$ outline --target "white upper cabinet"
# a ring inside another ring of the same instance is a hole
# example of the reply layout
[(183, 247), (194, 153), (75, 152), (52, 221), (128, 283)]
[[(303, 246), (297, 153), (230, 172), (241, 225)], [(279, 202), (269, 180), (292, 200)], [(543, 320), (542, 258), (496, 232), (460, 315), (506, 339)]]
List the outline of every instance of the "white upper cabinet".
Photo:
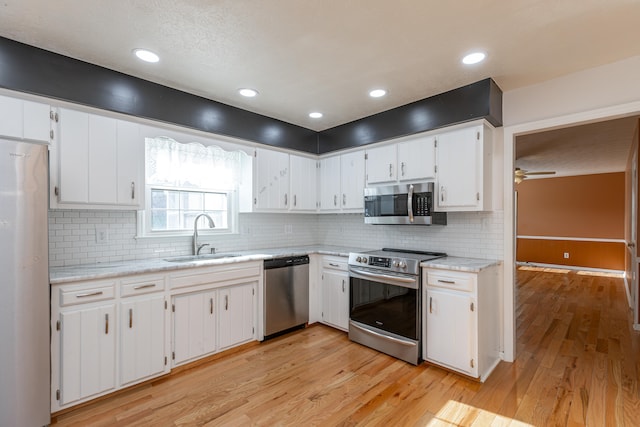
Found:
[(254, 206), (255, 210), (275, 211), (281, 211), (289, 209), (290, 200), (289, 189), (289, 154), (273, 150), (257, 148), (255, 153), (254, 186)]
[(365, 166), (364, 151), (356, 151), (336, 156), (327, 157), (320, 160), (320, 211), (325, 212), (363, 212)]
[(310, 211), (315, 212), (317, 208), (317, 160), (312, 158), (294, 155), (290, 155), (290, 165), (291, 177), (290, 181), (291, 187), (290, 195), (291, 193), (290, 211)]
[(0, 136), (15, 139), (20, 139), (49, 142), (51, 129), (51, 110), (49, 105), (0, 95)]
[(68, 109), (60, 108), (58, 113), (59, 117), (55, 146), (52, 152), (51, 180), (53, 188), (52, 207), (103, 208), (107, 207), (136, 209), (142, 206), (143, 184), (144, 142), (139, 133), (139, 125), (130, 122)]
[(366, 178), (367, 185), (375, 184), (392, 183), (397, 180), (397, 145), (395, 144), (372, 148), (367, 150), (366, 151)]
[(436, 140), (436, 136), (430, 135), (428, 136), (423, 136), (403, 142), (397, 144), (398, 168), (398, 181), (432, 180), (435, 178), (436, 168), (435, 150)]
[(321, 211), (325, 211), (336, 212), (340, 211), (341, 176), (340, 172), (341, 164), (340, 156), (332, 156), (320, 160), (320, 199), (319, 203)]
[(491, 209), (491, 188), (492, 136), (491, 127), (481, 124), (444, 133), (438, 136), (437, 151), (437, 161), (438, 169), (436, 187), (436, 211), (482, 211)]
[(366, 171), (368, 185), (389, 184), (408, 181), (431, 180), (435, 179), (436, 169), (435, 147), (436, 135), (421, 135), (408, 138), (404, 138), (398, 143), (367, 149)]
[(365, 163), (364, 154), (361, 150), (354, 152), (348, 153), (340, 155), (341, 188), (342, 192), (341, 201), (341, 206), (344, 211), (363, 211), (364, 207), (364, 191)]

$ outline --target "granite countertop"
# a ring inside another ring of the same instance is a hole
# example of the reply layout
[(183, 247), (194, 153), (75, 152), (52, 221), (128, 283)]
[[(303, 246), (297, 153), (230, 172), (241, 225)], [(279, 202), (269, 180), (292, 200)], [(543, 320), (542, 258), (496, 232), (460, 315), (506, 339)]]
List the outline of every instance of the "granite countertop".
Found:
[(240, 256), (216, 259), (203, 259), (186, 262), (171, 262), (166, 260), (181, 257), (158, 258), (80, 265), (50, 268), (50, 284), (56, 284), (129, 275), (191, 268), (243, 262), (264, 260), (282, 257), (316, 254), (340, 256), (348, 256), (350, 252), (363, 252), (371, 249), (322, 245), (276, 248), (245, 251), (234, 251), (228, 253)]
[[(257, 261), (283, 257), (313, 254), (341, 256), (346, 257), (351, 252), (365, 252), (371, 250), (361, 248), (321, 245), (276, 248), (244, 251), (234, 251), (229, 253), (238, 256), (216, 259), (203, 259), (185, 262), (172, 262), (166, 260), (180, 257), (146, 259), (59, 267), (50, 267), (50, 284), (57, 284), (138, 274), (157, 272), (252, 261)], [(428, 267), (470, 272), (477, 272), (494, 265), (499, 265), (502, 261), (457, 257), (445, 257), (421, 263), (421, 267)]]
[(499, 260), (493, 260), (470, 258), (448, 256), (445, 257), (423, 262), (419, 265), (422, 267), (433, 268), (437, 268), (468, 272), (478, 272), (489, 267), (501, 264), (503, 262)]

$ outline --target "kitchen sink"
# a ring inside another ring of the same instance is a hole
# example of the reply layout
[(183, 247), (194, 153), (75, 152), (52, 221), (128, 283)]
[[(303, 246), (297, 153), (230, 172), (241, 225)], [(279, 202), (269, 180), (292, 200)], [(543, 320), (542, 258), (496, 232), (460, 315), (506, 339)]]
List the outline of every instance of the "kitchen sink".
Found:
[(200, 255), (182, 256), (163, 259), (168, 262), (183, 263), (213, 260), (220, 259), (238, 257), (243, 255), (240, 254), (221, 253), (219, 254), (204, 254)]

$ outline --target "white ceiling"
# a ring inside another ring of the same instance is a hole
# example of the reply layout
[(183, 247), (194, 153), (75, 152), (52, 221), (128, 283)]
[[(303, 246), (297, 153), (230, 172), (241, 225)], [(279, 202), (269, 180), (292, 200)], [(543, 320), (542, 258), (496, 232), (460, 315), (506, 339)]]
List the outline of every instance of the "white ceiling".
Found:
[[(116, 1), (94, 0), (3, 0), (0, 4), (0, 35), (185, 91), (315, 130), (322, 130), (490, 77), (505, 91), (636, 55), (640, 52), (640, 0), (460, 0), (456, 1), (428, 0), (138, 0)], [(132, 49), (142, 47), (158, 52), (162, 60), (156, 64), (144, 64), (133, 57)], [(462, 66), (461, 56), (477, 49), (488, 52), (488, 60), (476, 66)], [(242, 98), (236, 93), (239, 87), (255, 87), (261, 94), (253, 99)], [(368, 90), (380, 87), (389, 91), (383, 99), (369, 99)], [(315, 110), (325, 113), (321, 120), (310, 119), (306, 114)]]
[(516, 154), (515, 166), (527, 171), (555, 171), (555, 175), (530, 176), (529, 179), (607, 173), (625, 171), (630, 152), (631, 146), (638, 127), (640, 116), (629, 117), (570, 127), (516, 137)]

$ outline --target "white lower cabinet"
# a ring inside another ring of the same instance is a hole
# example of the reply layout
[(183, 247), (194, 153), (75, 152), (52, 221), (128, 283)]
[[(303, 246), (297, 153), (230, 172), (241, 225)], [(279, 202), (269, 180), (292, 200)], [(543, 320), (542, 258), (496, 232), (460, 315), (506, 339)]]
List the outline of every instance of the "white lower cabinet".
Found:
[(173, 301), (173, 352), (172, 356), (174, 366), (179, 365), (215, 352), (216, 348), (216, 289), (174, 296)]
[(220, 289), (218, 301), (219, 327), (219, 348), (223, 350), (250, 341), (255, 340), (255, 331), (256, 327), (255, 323), (257, 304), (256, 292), (257, 282), (253, 282)]
[(427, 361), (484, 381), (499, 361), (499, 311), (498, 304), (500, 275), (496, 265), (474, 273), (428, 268), (423, 275), (423, 358)]
[(347, 258), (331, 256), (324, 256), (321, 263), (321, 276), (322, 322), (329, 325), (345, 331), (348, 331), (349, 309), (349, 282), (347, 262)]
[(115, 374), (116, 352), (115, 327), (115, 304), (112, 302), (89, 308), (79, 307), (75, 309), (62, 312), (60, 316), (60, 344), (61, 350), (59, 362), (60, 375), (59, 382), (59, 404), (62, 406), (112, 390), (116, 387)]
[(150, 296), (131, 298), (120, 304), (120, 384), (124, 386), (163, 373), (166, 365), (165, 352), (165, 298), (163, 293), (157, 293)]
[(81, 282), (77, 284), (52, 287), (51, 353), (52, 376), (51, 380), (52, 412), (84, 401), (116, 389), (116, 335), (117, 321), (116, 317), (117, 303), (115, 296), (116, 284), (114, 280)]

